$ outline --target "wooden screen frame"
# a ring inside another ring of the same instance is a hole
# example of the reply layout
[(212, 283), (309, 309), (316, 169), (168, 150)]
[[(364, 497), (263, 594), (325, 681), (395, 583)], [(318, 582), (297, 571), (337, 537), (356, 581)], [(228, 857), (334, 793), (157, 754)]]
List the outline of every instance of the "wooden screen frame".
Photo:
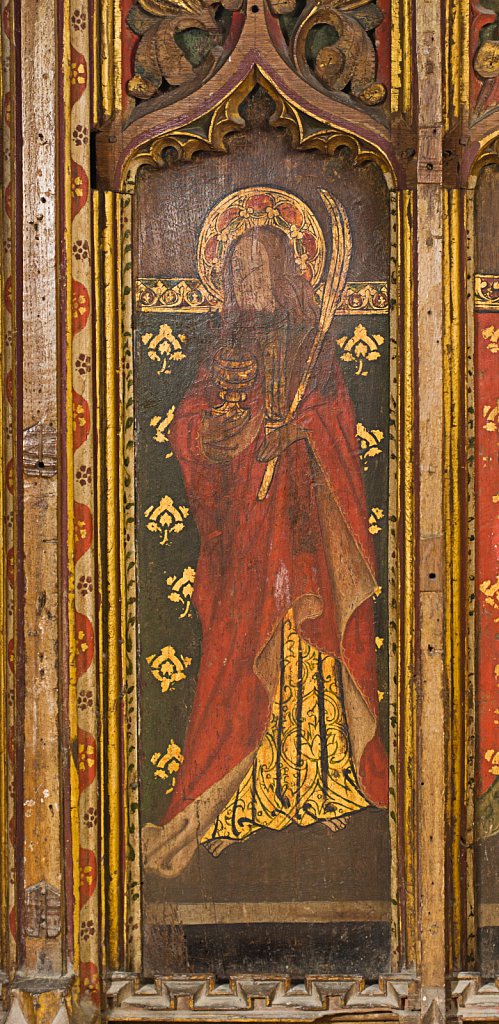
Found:
[[(48, 3), (37, 28), (56, 50), (45, 49), (59, 87), (30, 96), (31, 66), (39, 73), (29, 21), (31, 5), (2, 0), (3, 191), (1, 455), (3, 580), (0, 613), (6, 641), (1, 666), (0, 733), (9, 754), (0, 777), (2, 957), (5, 1002), (15, 1019), (54, 1018), (87, 1003), (115, 1020), (162, 1018), (177, 1006), (179, 1020), (306, 1020), (331, 1011), (338, 1019), (488, 1019), (495, 1014), (494, 991), (468, 968), (474, 957), (474, 651), (469, 609), (473, 588), (472, 375), (473, 190), (482, 165), (499, 160), (499, 116), (497, 108), (474, 121), (469, 108), (469, 6), (462, 0), (445, 5), (393, 1), (391, 130), (301, 81), (274, 48), (263, 11), (249, 13), (230, 64), (219, 70), (217, 103), (205, 84), (193, 96), (140, 118), (125, 130), (121, 124), (121, 10), (114, 0)], [(403, 912), (397, 909), (394, 972), (371, 987), (361, 978), (311, 978), (300, 992), (283, 978), (268, 1006), (258, 979), (237, 979), (220, 990), (210, 979), (164, 980), (141, 990), (139, 858), (129, 853), (138, 840), (135, 749), (137, 711), (129, 660), (133, 661), (133, 546), (117, 546), (133, 514), (130, 417), (131, 380), (131, 241), (134, 177), (141, 164), (158, 165), (168, 144), (185, 160), (198, 150), (220, 149), (236, 124), (242, 93), (257, 79), (269, 90), (293, 144), (325, 151), (347, 144), (359, 159), (377, 160), (390, 180), (393, 203), (393, 264), (397, 280), (395, 331), (400, 343), (397, 511), (401, 535), (396, 599), (399, 661), (398, 774), (395, 796), (397, 871), (393, 894), (406, 893)], [(44, 696), (52, 723), (41, 759), (39, 737), (30, 729), (29, 706), (39, 708), (36, 643), (40, 592), (53, 610), (43, 637), (57, 646)], [(53, 374), (43, 374), (41, 401), (35, 396), (37, 349), (23, 325), (31, 311), (41, 311), (42, 296), (51, 308)], [(45, 201), (57, 191), (54, 220), (39, 230), (51, 243), (38, 263), (29, 226), (37, 219), (41, 191), (22, 189), (39, 171), (36, 139), (52, 148), (41, 173)], [(28, 813), (36, 775), (42, 771), (53, 796), (35, 829)], [(52, 909), (54, 932), (34, 933), (27, 914), (32, 895)], [(59, 538), (58, 557), (42, 561), (33, 537)], [(325, 126), (313, 139), (301, 133), (303, 109)], [(42, 846), (45, 890), (33, 884)], [(210, 113), (210, 128), (203, 139), (193, 128)], [(119, 703), (123, 685), (131, 687), (125, 716)], [(41, 954), (53, 958), (47, 984)], [(91, 134), (97, 130), (97, 159), (91, 158)]]
[[(209, 111), (209, 125), (205, 139), (199, 140), (202, 114), (177, 128), (157, 131), (148, 142), (130, 150), (113, 176), (121, 191), (95, 194), (94, 237), (101, 239), (101, 261), (96, 261), (95, 294), (99, 295), (106, 281), (106, 297), (98, 327), (102, 356), (98, 364), (105, 366), (100, 388), (101, 421), (108, 437), (118, 439), (113, 448), (99, 447), (100, 476), (107, 499), (107, 514), (102, 511), (109, 552), (121, 552), (101, 573), (113, 595), (109, 608), (111, 623), (102, 630), (109, 656), (109, 637), (118, 638), (126, 629), (127, 649), (135, 650), (134, 625), (135, 613), (133, 540), (122, 542), (134, 523), (131, 512), (126, 530), (114, 510), (131, 506), (129, 487), (133, 448), (131, 360), (132, 308), (130, 291), (132, 270), (133, 200), (137, 175), (142, 166), (162, 167), (164, 153), (172, 146), (184, 161), (198, 152), (220, 152), (227, 136), (242, 128), (239, 108), (256, 83), (260, 84), (276, 104), (273, 128), (286, 127), (293, 147), (329, 153), (346, 144), (359, 160), (374, 160), (383, 170), (391, 198), (391, 266), (410, 266), (412, 195), (394, 189), (394, 175), (383, 152), (315, 114), (317, 128), (307, 133), (303, 127), (303, 110), (277, 89), (269, 74), (256, 67)], [(403, 1001), (408, 993), (408, 978), (400, 976), (403, 962), (415, 962), (416, 952), (411, 944), (415, 926), (415, 864), (411, 830), (415, 804), (414, 778), (409, 766), (414, 757), (415, 707), (410, 682), (413, 670), (412, 630), (406, 623), (414, 622), (414, 585), (410, 568), (414, 563), (412, 433), (412, 332), (406, 328), (408, 314), (402, 296), (404, 284), (390, 285), (391, 309), (391, 461), (390, 561), (391, 591), (389, 598), (391, 626), (390, 646), (399, 654), (392, 655), (390, 707), (392, 724), (390, 742), (392, 755), (390, 809), (392, 856), (392, 974), (382, 978), (375, 1005), (379, 1005), (384, 985), (389, 985)], [(108, 931), (116, 936), (127, 921), (124, 950), (114, 945), (112, 967), (119, 970), (120, 954), (138, 976), (124, 980), (119, 998), (141, 1007), (144, 997), (139, 984), (141, 962), (139, 904), (130, 901), (130, 889), (140, 884), (138, 873), (127, 879), (120, 872), (119, 850), (109, 845), (109, 854), (115, 858), (111, 871), (112, 877), (121, 877), (121, 888), (108, 893)], [(362, 1003), (366, 980), (354, 976), (336, 981), (325, 978), (311, 979), (306, 994), (290, 993), (289, 999), (295, 1007), (303, 1006), (304, 1019), (321, 1005), (325, 1010), (341, 997), (354, 1007)], [(136, 676), (131, 657), (124, 677), (119, 671), (117, 665), (108, 679), (107, 707), (118, 707), (120, 690), (130, 694), (130, 711), (123, 718), (133, 731), (122, 735), (121, 749), (137, 752)], [(194, 1004), (204, 1001), (222, 1009), (224, 993), (208, 978), (175, 982), (175, 996), (165, 996), (170, 981), (156, 979), (157, 1010), (196, 994)], [(107, 813), (111, 831), (119, 831), (120, 822), (132, 820), (118, 757), (108, 757)], [(291, 979), (280, 978), (270, 1021), (287, 1011), (282, 992), (291, 989)], [(236, 994), (237, 987), (250, 985), (247, 975), (234, 979), (226, 1010), (235, 1002), (244, 1007), (246, 996)], [(130, 368), (124, 376), (120, 402), (116, 397), (116, 369), (125, 364)], [(120, 454), (129, 453), (123, 473), (122, 491), (116, 473)], [(131, 869), (140, 859), (137, 818), (134, 822), (135, 855)], [(120, 725), (109, 716), (106, 724), (116, 739)], [(270, 979), (254, 978), (251, 982), (256, 994)], [(406, 645), (401, 644), (399, 623), (406, 624)], [(399, 482), (393, 468), (403, 463), (404, 469)], [(137, 778), (137, 765), (134, 759), (130, 778)], [(147, 1001), (153, 1011), (154, 1002), (148, 990)], [(399, 750), (403, 750), (402, 763), (396, 764)], [(111, 344), (109, 327), (116, 325)], [(403, 350), (396, 339), (406, 338)], [(130, 601), (123, 599), (131, 585)], [(399, 328), (405, 315), (405, 331)], [(409, 567), (403, 577), (402, 564)], [(130, 845), (129, 833), (123, 840)]]

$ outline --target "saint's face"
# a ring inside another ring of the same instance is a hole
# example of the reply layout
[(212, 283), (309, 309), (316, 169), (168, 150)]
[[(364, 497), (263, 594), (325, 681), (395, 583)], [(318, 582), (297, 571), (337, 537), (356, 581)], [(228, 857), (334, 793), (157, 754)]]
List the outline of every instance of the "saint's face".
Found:
[(265, 244), (252, 233), (248, 233), (242, 237), (235, 247), (232, 256), (232, 269), (234, 293), (239, 309), (272, 312), (275, 308), (275, 300), (272, 292), (269, 257)]

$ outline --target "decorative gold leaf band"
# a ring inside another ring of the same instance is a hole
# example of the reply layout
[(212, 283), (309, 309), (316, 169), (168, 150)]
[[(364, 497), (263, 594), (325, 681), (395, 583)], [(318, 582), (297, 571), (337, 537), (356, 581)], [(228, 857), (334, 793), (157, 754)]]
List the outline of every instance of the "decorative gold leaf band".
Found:
[[(220, 307), (198, 278), (173, 279), (159, 278), (144, 278), (137, 281), (136, 288), (136, 308), (142, 313), (201, 313), (212, 312)], [(336, 311), (336, 315), (355, 314), (385, 314), (389, 313), (388, 284), (382, 281), (372, 282), (347, 282), (340, 305)], [(320, 298), (320, 285), (316, 292)]]
[(495, 311), (499, 310), (499, 275), (481, 275), (477, 274), (475, 277), (475, 287), (474, 291), (475, 303), (475, 309), (480, 310)]

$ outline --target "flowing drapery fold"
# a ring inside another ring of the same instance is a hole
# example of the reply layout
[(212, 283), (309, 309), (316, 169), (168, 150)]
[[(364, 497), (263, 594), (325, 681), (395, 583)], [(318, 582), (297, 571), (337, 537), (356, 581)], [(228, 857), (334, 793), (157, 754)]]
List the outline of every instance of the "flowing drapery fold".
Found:
[(184, 748), (184, 759), (164, 821), (163, 842), (170, 847), (170, 872), (174, 874), (230, 799), (249, 770), (268, 724), (279, 678), (279, 651), (282, 623), (291, 611), (298, 636), (317, 650), (338, 660), (342, 668), (342, 695), (354, 768), (364, 800), (379, 807), (387, 804), (387, 757), (379, 736), (377, 681), (372, 599), (376, 588), (374, 558), (356, 441), (354, 412), (337, 365), (322, 389), (315, 383), (301, 404), (296, 419), (308, 437), (291, 445), (280, 457), (270, 492), (264, 502), (256, 500), (263, 469), (256, 456), (264, 436), (262, 392), (257, 382), (247, 399), (252, 416), (261, 420), (260, 432), (244, 451), (228, 462), (215, 464), (202, 453), (202, 418), (218, 401), (210, 374), (202, 370), (178, 409), (169, 437), (181, 467), (186, 491), (201, 539), (193, 601), (202, 624), (202, 649), (195, 698)]

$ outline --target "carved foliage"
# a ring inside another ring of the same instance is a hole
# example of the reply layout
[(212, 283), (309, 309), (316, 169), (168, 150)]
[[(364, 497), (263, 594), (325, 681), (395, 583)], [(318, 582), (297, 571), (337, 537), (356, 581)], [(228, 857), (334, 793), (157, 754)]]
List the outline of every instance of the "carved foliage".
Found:
[[(386, 87), (376, 80), (376, 53), (373, 33), (383, 20), (383, 14), (374, 0), (295, 0), (268, 0), (272, 14), (279, 19), (289, 58), (300, 75), (312, 84), (370, 106), (381, 104), (386, 96)], [(133, 62), (133, 75), (127, 86), (129, 94), (137, 100), (150, 99), (158, 94), (176, 89), (193, 90), (212, 74), (223, 58), (224, 47), (231, 21), (230, 13), (241, 8), (245, 0), (135, 0), (127, 18), (127, 25), (139, 39)]]
[(470, 45), (474, 75), (471, 81), (471, 104), (474, 109), (474, 120), (482, 116), (499, 103), (499, 11), (497, 0), (471, 0)]
[(295, 66), (301, 76), (315, 85), (319, 83), (329, 91), (336, 93), (349, 92), (352, 97), (368, 105), (377, 105), (386, 98), (385, 86), (376, 81), (376, 55), (372, 34), (384, 18), (376, 3), (369, 0), (309, 0), (301, 11), (294, 0), (269, 0), (273, 13), (280, 17), (283, 32), (289, 41), (289, 52)]
[(499, 12), (496, 5), (495, 0), (483, 0), (481, 7), (490, 10), (490, 14), (493, 19), (480, 30), (480, 44), (474, 56), (473, 62), (475, 71), (479, 77), (485, 80), (499, 76)]
[(127, 25), (140, 39), (134, 58), (134, 74), (127, 86), (129, 94), (136, 99), (149, 99), (167, 87), (194, 86), (202, 81), (215, 67), (220, 57), (230, 18), (225, 17), (224, 12), (236, 10), (241, 6), (242, 0), (150, 0), (135, 0), (127, 19)]

